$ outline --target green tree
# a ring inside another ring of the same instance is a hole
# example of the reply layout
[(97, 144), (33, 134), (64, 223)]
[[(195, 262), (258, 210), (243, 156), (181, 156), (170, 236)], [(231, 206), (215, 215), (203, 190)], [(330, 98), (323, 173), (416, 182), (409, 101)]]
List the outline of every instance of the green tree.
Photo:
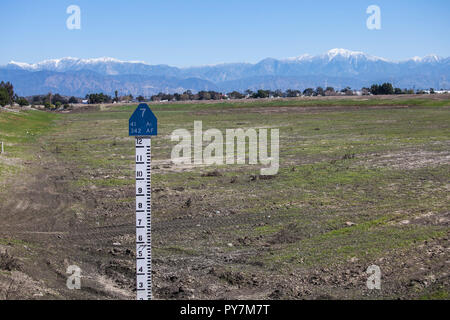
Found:
[(44, 97), (43, 101), (44, 105), (47, 103), (51, 104), (52, 99), (52, 95), (53, 94), (49, 93)]
[(69, 98), (68, 103), (73, 104), (78, 103), (77, 97), (76, 99), (73, 95), (72, 97)]
[(324, 96), (325, 94), (325, 92), (323, 88), (319, 86), (319, 87), (316, 88), (316, 93), (319, 97), (320, 94), (320, 96)]
[(347, 86), (347, 87), (341, 90), (341, 93), (344, 93), (346, 95), (353, 95), (353, 92), (350, 87)]
[(5, 88), (1, 87), (0, 88), (0, 105), (3, 107), (9, 103), (9, 97), (8, 92)]
[(26, 98), (22, 97), (18, 97), (16, 100), (16, 101), (21, 107), (26, 106), (30, 105), (29, 104), (28, 100)]
[(269, 91), (267, 90), (263, 90), (261, 89), (259, 90), (255, 93), (254, 93), (252, 97), (255, 98), (268, 98), (269, 96)]
[(325, 89), (324, 95), (325, 94), (327, 96), (332, 96), (336, 94), (334, 93), (336, 93), (334, 88), (329, 86)]
[(303, 91), (303, 95), (307, 96), (311, 96), (314, 95), (315, 92), (314, 91), (312, 88), (308, 88)]
[(383, 83), (382, 86), (382, 91), (383, 93), (381, 94), (388, 94), (386, 95), (392, 94), (394, 93), (394, 89), (391, 83)]
[(199, 93), (198, 91), (199, 99), (200, 100), (210, 100), (211, 98), (211, 94), (209, 92), (205, 91), (200, 91)]
[(384, 83), (381, 85), (375, 84), (371, 86), (370, 91), (372, 94), (377, 95), (387, 95), (394, 94), (394, 89), (391, 83)]
[(93, 93), (95, 94), (90, 94), (86, 95), (86, 99), (88, 99), (89, 104), (90, 104), (108, 103), (112, 101), (111, 97), (102, 93)]
[(8, 104), (12, 106), (14, 102), (14, 97), (15, 97), (13, 85), (9, 82), (4, 83), (6, 82), (1, 81), (0, 84), (0, 88), (4, 88), (6, 90), (8, 97)]
[(274, 97), (283, 97), (283, 93), (282, 90), (278, 89), (274, 91), (273, 94)]
[(295, 90), (287, 89), (286, 92), (286, 96), (289, 97), (296, 97), (302, 94), (301, 93), (299, 90)]
[(210, 96), (211, 94), (211, 99), (215, 100), (219, 100), (222, 99), (222, 93), (214, 91), (209, 91)]
[(61, 95), (57, 93), (53, 95), (51, 99), (51, 103), (55, 104), (55, 106), (57, 102), (60, 102), (60, 104), (65, 104), (69, 101)]
[(53, 108), (56, 107), (49, 102), (47, 101), (44, 103), (44, 107), (47, 109), (55, 109)]
[(232, 99), (241, 99), (245, 97), (244, 95), (237, 91), (233, 91), (229, 93), (228, 92), (228, 96)]
[(184, 93), (180, 95), (180, 99), (181, 101), (185, 101), (189, 100), (190, 96), (188, 94)]

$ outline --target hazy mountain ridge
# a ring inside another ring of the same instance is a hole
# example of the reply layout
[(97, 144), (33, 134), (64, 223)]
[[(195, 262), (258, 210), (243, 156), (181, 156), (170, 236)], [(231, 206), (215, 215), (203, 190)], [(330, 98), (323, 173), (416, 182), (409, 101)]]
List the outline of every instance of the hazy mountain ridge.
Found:
[(232, 63), (184, 68), (173, 67), (166, 65), (151, 65), (143, 62), (123, 61), (112, 58), (80, 59), (76, 58), (66, 58), (43, 61), (35, 64), (12, 62), (0, 68), (0, 80), (11, 81), (15, 86), (17, 92), (22, 95), (42, 94), (50, 91), (68, 95), (82, 96), (90, 92), (103, 92), (112, 95), (116, 89), (122, 94), (130, 93), (134, 95), (141, 94), (147, 96), (161, 92), (182, 92), (189, 89), (193, 91), (206, 90), (229, 91), (234, 90), (243, 91), (247, 89), (303, 89), (307, 87), (328, 86), (339, 88), (347, 86), (358, 88), (385, 81), (393, 82), (395, 86), (402, 88), (449, 88), (450, 58), (442, 58), (435, 55), (430, 55), (422, 58), (416, 57), (403, 61), (393, 61), (359, 52), (342, 49), (333, 49), (324, 54), (315, 56), (308, 55), (278, 60), (269, 57), (255, 64), (245, 63)]

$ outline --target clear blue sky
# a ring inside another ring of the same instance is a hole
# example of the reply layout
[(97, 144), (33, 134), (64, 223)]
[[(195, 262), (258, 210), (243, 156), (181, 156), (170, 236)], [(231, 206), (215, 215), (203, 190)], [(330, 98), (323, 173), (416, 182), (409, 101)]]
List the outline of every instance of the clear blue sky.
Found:
[[(12, 60), (33, 63), (43, 60), (68, 56), (86, 58), (109, 56), (123, 60), (141, 60), (153, 64), (166, 64), (180, 66), (211, 64), (226, 62), (256, 62), (266, 57), (281, 58), (296, 56), (304, 53), (319, 54), (333, 48), (345, 48), (397, 60), (434, 53), (445, 57), (450, 56), (450, 0), (343, 0), (339, 1), (265, 0), (120, 0), (15, 0), (2, 2), (0, 25), (4, 38), (0, 52), (0, 66)], [(382, 30), (367, 30), (366, 25), (366, 7), (376, 3), (381, 9)], [(67, 14), (66, 9), (71, 3), (81, 7), (81, 30), (68, 30), (66, 26)]]

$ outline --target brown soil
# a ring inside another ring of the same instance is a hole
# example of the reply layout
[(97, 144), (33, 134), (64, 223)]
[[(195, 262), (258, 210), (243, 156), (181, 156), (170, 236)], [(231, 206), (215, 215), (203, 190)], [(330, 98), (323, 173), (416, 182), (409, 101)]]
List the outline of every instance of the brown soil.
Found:
[[(308, 235), (302, 234), (301, 226), (290, 224), (283, 227), (267, 241), (257, 236), (237, 237), (237, 243), (229, 243), (230, 247), (240, 245), (239, 250), (227, 250), (214, 242), (222, 239), (224, 226), (238, 226), (242, 222), (257, 227), (266, 225), (269, 218), (272, 226), (282, 217), (271, 217), (265, 214), (249, 217), (223, 209), (211, 215), (192, 209), (191, 202), (204, 201), (206, 208), (212, 199), (201, 199), (198, 194), (188, 194), (182, 189), (161, 191), (158, 186), (153, 186), (155, 209), (167, 209), (167, 215), (155, 217), (153, 223), (154, 243), (153, 278), (155, 299), (334, 299), (404, 297), (414, 296), (414, 290), (422, 291), (426, 288), (448, 288), (450, 284), (448, 237), (418, 243), (406, 252), (389, 252), (375, 262), (382, 268), (383, 291), (368, 290), (365, 285), (368, 276), (366, 272), (367, 266), (356, 258), (335, 266), (316, 268), (297, 268), (288, 274), (265, 269), (258, 263), (253, 262), (252, 257), (269, 253), (280, 245), (292, 243)], [(0, 239), (11, 239), (0, 243), (0, 252), (7, 251), (19, 260), (13, 271), (0, 270), (0, 299), (135, 299), (135, 260), (133, 212), (134, 202), (116, 202), (107, 200), (134, 197), (134, 188), (129, 186), (107, 188), (71, 187), (70, 183), (83, 175), (82, 171), (56, 159), (51, 151), (41, 149), (38, 155), (41, 160), (25, 164), (27, 174), (23, 174), (8, 182), (8, 193), (1, 195), (0, 210)], [(373, 165), (393, 165), (405, 163), (413, 157), (425, 162), (448, 163), (448, 153), (423, 153), (419, 154), (392, 154), (380, 157)], [(74, 263), (82, 269), (82, 290), (68, 290), (66, 268)], [(408, 223), (449, 225), (449, 215), (422, 215), (411, 218)], [(192, 253), (174, 244), (200, 243), (204, 246)], [(282, 112), (284, 108), (252, 108), (244, 112)], [(289, 108), (289, 112), (315, 112), (314, 107)], [(207, 171), (204, 176), (218, 177), (230, 183), (229, 178), (222, 177), (214, 171)], [(163, 170), (172, 171), (169, 164), (162, 162), (154, 164)], [(168, 250), (184, 253), (177, 255), (168, 254)], [(95, 225), (103, 217), (107, 224)], [(345, 107), (352, 111), (359, 107)], [(250, 177), (248, 183), (258, 179)], [(85, 209), (79, 211), (75, 204)], [(416, 167), (422, 163), (412, 163)]]

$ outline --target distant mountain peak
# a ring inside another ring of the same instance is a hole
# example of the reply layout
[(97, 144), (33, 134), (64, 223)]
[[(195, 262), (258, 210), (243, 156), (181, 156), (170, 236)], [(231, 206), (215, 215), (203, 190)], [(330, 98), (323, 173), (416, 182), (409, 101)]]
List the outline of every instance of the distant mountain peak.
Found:
[(292, 57), (284, 59), (286, 61), (290, 61), (294, 62), (297, 61), (303, 61), (310, 60), (315, 56), (308, 54), (302, 54), (302, 55), (294, 57)]
[(388, 60), (383, 58), (367, 54), (363, 52), (359, 51), (354, 51), (341, 48), (335, 48), (330, 50), (324, 55), (328, 57), (329, 61), (333, 60), (337, 57), (341, 57), (346, 59), (353, 58), (357, 59), (359, 58), (366, 59), (372, 61), (383, 61), (387, 62)]
[(422, 58), (422, 62), (432, 63), (435, 62), (440, 62), (442, 59), (443, 58), (435, 54), (431, 54), (429, 55), (428, 55)]
[(418, 63), (438, 63), (443, 61), (444, 59), (444, 58), (435, 54), (430, 54), (423, 57), (415, 56), (407, 60), (408, 61), (412, 61)]
[(28, 70), (33, 69), (33, 65), (27, 63), (21, 62), (17, 62), (12, 60), (6, 65), (9, 66), (16, 66), (22, 69), (24, 69)]
[(314, 59), (324, 59), (329, 62), (337, 58), (348, 59), (365, 59), (371, 61), (380, 61), (391, 62), (387, 59), (367, 54), (363, 52), (359, 51), (354, 51), (346, 49), (340, 48), (334, 48), (321, 55), (316, 56), (308, 54), (303, 54), (299, 56), (284, 59), (284, 61), (299, 62), (310, 61)]
[(333, 57), (339, 55), (347, 57), (353, 56), (364, 55), (364, 53), (359, 51), (353, 51), (341, 48), (336, 48), (329, 50), (327, 53), (328, 56)]

